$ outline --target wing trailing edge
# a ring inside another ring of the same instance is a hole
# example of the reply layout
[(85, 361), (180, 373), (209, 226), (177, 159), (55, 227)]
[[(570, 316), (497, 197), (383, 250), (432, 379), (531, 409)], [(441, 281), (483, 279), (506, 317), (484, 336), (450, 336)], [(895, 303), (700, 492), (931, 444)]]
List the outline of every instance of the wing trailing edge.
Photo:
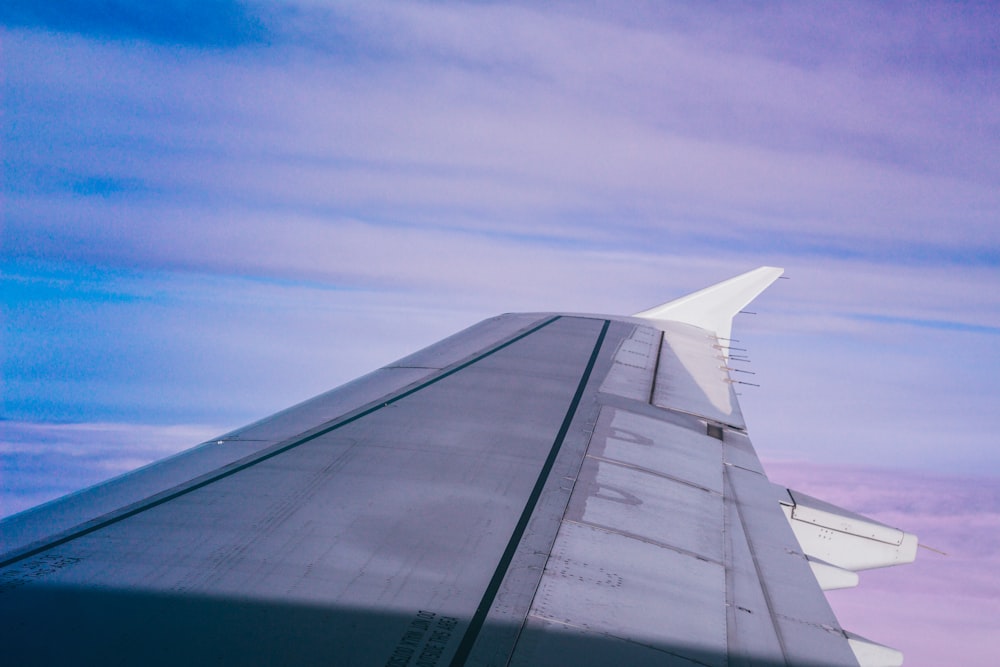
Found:
[(713, 332), (721, 339), (731, 339), (732, 319), (738, 313), (784, 273), (782, 268), (764, 266), (644, 311), (634, 314), (635, 317), (653, 320), (664, 320), (684, 322)]

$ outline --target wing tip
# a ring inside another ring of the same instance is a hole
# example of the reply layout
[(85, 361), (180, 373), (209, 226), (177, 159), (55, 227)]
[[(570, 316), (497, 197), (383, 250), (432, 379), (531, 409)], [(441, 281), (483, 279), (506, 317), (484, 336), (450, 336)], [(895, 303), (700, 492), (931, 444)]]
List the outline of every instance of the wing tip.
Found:
[(721, 338), (730, 338), (733, 317), (783, 274), (785, 269), (778, 267), (763, 266), (633, 315), (642, 319), (677, 321), (694, 325), (713, 332)]

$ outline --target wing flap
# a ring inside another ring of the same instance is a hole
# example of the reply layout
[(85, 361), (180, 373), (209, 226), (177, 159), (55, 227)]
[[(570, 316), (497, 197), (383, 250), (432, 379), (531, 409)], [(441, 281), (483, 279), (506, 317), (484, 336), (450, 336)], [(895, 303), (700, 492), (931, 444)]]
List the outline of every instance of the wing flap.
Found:
[(703, 330), (687, 325), (665, 322), (652, 400), (654, 405), (695, 415), (717, 423), (744, 430), (745, 423), (737, 401), (725, 359), (715, 337)]

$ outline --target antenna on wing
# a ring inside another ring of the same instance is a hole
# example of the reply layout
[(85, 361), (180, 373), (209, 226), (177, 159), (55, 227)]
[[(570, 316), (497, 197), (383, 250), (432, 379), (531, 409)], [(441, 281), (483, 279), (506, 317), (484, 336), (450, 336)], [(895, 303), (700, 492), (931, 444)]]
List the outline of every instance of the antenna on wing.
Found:
[(948, 556), (948, 553), (938, 549), (932, 547), (922, 543), (918, 543), (918, 547), (928, 550), (943, 556)]
[(722, 365), (724, 366), (720, 366), (720, 369), (732, 372), (744, 373), (745, 374), (756, 375), (755, 371), (750, 371), (731, 367), (727, 365)]

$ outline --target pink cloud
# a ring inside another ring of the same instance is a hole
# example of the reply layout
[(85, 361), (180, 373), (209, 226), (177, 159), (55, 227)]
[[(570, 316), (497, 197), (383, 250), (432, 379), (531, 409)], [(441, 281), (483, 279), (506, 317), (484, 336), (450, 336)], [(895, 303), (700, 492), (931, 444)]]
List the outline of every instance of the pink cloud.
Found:
[(904, 651), (907, 667), (951, 664), (973, 666), (994, 665), (1000, 645), (1000, 479), (991, 477), (947, 476), (916, 472), (848, 466), (827, 466), (787, 461), (764, 462), (771, 480), (917, 534), (921, 543), (947, 553), (943, 555), (921, 548), (914, 564), (862, 573), (859, 588), (828, 592), (828, 598), (844, 628)]

